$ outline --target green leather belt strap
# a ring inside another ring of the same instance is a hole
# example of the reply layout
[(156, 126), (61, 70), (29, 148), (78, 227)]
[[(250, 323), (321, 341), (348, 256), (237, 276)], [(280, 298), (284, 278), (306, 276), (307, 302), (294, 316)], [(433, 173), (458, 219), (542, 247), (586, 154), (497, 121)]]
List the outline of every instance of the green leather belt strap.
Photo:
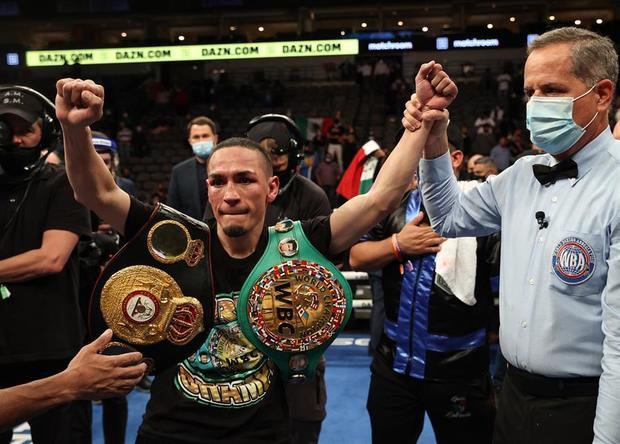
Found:
[(269, 228), (269, 240), (265, 252), (252, 271), (241, 290), (237, 307), (238, 321), (245, 336), (260, 350), (271, 358), (279, 368), (284, 380), (301, 382), (313, 376), (320, 357), (346, 324), (352, 308), (352, 293), (347, 281), (334, 265), (324, 257), (306, 238), (300, 222), (284, 220)]

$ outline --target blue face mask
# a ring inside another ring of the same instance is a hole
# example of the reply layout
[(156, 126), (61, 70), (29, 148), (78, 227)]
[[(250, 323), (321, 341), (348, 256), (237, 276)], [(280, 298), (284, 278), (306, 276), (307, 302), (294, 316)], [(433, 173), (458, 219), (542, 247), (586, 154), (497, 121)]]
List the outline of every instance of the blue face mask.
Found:
[(596, 84), (585, 93), (575, 98), (569, 97), (542, 97), (532, 96), (527, 104), (526, 113), (526, 125), (531, 134), (531, 139), (533, 143), (551, 155), (561, 154), (569, 149), (577, 143), (583, 135), (588, 127), (598, 115), (598, 111), (587, 125), (582, 128), (573, 120), (573, 103), (592, 92)]
[(195, 142), (191, 144), (193, 152), (197, 156), (202, 159), (207, 159), (213, 151), (214, 144), (212, 140), (207, 140), (205, 141)]

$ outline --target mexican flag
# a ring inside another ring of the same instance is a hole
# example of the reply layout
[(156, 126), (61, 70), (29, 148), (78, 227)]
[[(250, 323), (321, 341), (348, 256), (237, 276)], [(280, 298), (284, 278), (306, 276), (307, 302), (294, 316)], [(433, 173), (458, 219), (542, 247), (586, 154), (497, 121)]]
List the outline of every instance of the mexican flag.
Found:
[(349, 200), (359, 194), (365, 194), (371, 188), (373, 181), (375, 171), (378, 165), (378, 159), (371, 154), (380, 149), (380, 147), (374, 140), (370, 140), (360, 148), (352, 160), (349, 166), (345, 172), (337, 188), (337, 193)]
[(330, 117), (298, 117), (295, 121), (305, 139), (309, 141), (313, 140), (315, 136), (317, 131), (320, 131), (325, 137), (329, 129), (333, 124), (333, 119)]

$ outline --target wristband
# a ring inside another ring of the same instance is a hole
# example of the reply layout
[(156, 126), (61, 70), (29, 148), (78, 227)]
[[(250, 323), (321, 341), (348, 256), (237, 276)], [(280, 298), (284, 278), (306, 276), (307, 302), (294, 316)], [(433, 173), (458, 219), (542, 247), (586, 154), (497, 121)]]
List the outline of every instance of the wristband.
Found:
[(404, 260), (397, 238), (397, 234), (395, 232), (392, 236), (392, 252), (394, 256), (399, 262), (403, 262)]

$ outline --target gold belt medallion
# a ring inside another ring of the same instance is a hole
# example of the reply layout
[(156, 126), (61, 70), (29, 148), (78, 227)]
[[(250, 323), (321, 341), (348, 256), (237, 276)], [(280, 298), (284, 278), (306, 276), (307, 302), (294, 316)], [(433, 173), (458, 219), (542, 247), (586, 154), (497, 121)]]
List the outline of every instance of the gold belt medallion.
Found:
[(203, 322), (204, 315), (202, 306), (196, 298), (185, 296), (173, 278), (162, 270), (144, 265), (129, 266), (113, 274), (105, 284), (102, 290), (100, 301), (101, 310), (106, 323), (117, 336), (133, 344), (150, 345), (166, 340), (176, 345), (185, 345), (204, 329)]

